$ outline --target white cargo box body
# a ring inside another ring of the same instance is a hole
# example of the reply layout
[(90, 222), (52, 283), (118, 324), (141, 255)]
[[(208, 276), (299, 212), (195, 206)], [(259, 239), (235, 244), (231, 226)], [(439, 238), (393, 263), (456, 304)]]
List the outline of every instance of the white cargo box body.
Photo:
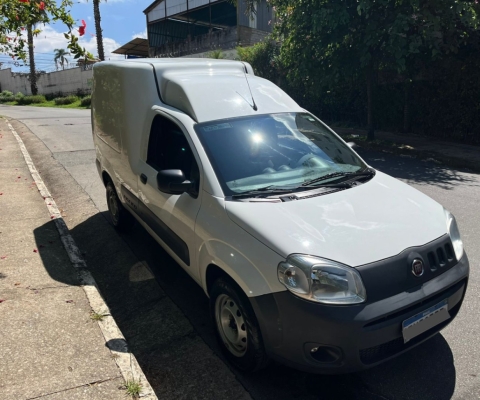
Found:
[[(92, 101), (92, 123), (98, 170), (105, 184), (112, 223), (119, 229), (126, 229), (137, 220), (208, 294), (221, 348), (232, 363), (243, 370), (257, 370), (271, 357), (298, 368), (316, 372), (337, 373), (363, 369), (396, 355), (434, 334), (454, 318), (463, 300), (470, 267), (453, 216), (439, 204), (414, 189), (368, 166), (340, 137), (271, 82), (254, 75), (251, 65), (237, 61), (198, 59), (145, 59), (120, 62), (103, 62), (95, 65)], [(393, 354), (373, 350), (385, 345)], [(387, 319), (378, 329), (363, 330)], [(400, 340), (404, 345), (391, 347), (388, 343)], [(436, 318), (417, 317), (423, 313)]]

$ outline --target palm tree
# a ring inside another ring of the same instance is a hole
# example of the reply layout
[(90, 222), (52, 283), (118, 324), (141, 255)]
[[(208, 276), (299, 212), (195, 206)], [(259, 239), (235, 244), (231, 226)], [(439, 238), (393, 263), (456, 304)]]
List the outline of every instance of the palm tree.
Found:
[(65, 64), (66, 62), (67, 64), (68, 60), (65, 56), (69, 55), (71, 54), (64, 49), (55, 49), (55, 54), (54, 61), (56, 65), (57, 69), (60, 64), (62, 66), (62, 70), (64, 70)]
[(31, 88), (32, 95), (38, 95), (37, 78), (35, 68), (34, 52), (33, 37), (33, 27), (30, 23), (27, 27), (27, 39), (29, 55), (30, 76), (30, 80)]
[(99, 6), (100, 2), (100, 0), (93, 0), (94, 12), (95, 27), (96, 33), (97, 43), (98, 57), (101, 61), (105, 61), (104, 60), (103, 35), (100, 23), (101, 21), (100, 10)]

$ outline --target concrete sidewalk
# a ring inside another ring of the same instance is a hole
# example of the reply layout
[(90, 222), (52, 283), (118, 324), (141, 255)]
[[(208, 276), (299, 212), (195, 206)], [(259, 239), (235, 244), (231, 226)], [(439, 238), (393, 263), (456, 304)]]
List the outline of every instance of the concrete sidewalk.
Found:
[[(430, 158), (455, 168), (466, 168), (476, 172), (480, 172), (480, 146), (469, 145), (445, 141), (430, 137), (410, 134), (404, 134), (379, 131), (375, 131), (375, 141), (371, 142), (367, 142), (363, 140), (355, 142), (360, 146), (379, 150), (385, 150), (406, 155), (414, 155), (424, 159)], [(355, 141), (356, 134), (364, 140), (368, 131), (357, 129), (339, 128), (333, 127), (334, 131), (348, 140)]]
[(126, 399), (124, 376), (113, 353), (106, 345), (105, 335), (98, 322), (92, 319), (91, 297), (81, 286), (78, 270), (72, 266), (71, 259), (65, 249), (54, 219), (37, 187), (17, 141), (4, 119), (0, 119), (0, 358), (0, 399)]

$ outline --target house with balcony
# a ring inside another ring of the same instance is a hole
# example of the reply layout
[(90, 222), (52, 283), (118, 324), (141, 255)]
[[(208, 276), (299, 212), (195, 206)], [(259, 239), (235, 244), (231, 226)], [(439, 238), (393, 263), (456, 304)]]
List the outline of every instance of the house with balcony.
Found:
[(245, 0), (238, 0), (234, 3), (230, 0), (157, 0), (144, 10), (147, 22), (149, 57), (176, 57), (193, 56), (217, 50), (227, 51), (234, 49), (238, 46), (250, 46), (262, 40), (271, 32), (273, 25), (273, 10), (265, 0), (258, 1), (255, 12), (247, 16)]

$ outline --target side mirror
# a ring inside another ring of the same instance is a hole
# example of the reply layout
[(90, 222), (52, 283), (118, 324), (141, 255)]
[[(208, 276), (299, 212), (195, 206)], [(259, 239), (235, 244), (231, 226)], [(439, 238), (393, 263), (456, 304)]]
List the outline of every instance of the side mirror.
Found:
[(160, 170), (157, 175), (157, 181), (158, 189), (164, 193), (173, 194), (181, 194), (185, 192), (190, 192), (194, 187), (194, 183), (185, 179), (183, 171), (179, 170)]
[(350, 148), (354, 149), (358, 147), (356, 143), (354, 142), (347, 142), (347, 144)]

